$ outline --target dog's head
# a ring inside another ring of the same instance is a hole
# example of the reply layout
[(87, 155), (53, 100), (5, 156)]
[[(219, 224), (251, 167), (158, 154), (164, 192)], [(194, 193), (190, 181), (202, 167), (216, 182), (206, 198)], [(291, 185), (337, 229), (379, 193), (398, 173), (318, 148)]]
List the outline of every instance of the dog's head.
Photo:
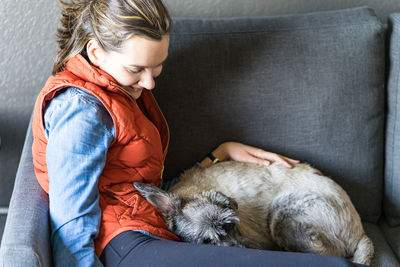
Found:
[(237, 207), (237, 203), (233, 200), (219, 192), (214, 191), (210, 191), (197, 195), (181, 198), (175, 194), (167, 192), (155, 186), (135, 181), (134, 185), (144, 198), (160, 211), (170, 231), (174, 233), (181, 238), (184, 242), (211, 244), (223, 246), (241, 246), (234, 237), (236, 225), (240, 222), (236, 214)]

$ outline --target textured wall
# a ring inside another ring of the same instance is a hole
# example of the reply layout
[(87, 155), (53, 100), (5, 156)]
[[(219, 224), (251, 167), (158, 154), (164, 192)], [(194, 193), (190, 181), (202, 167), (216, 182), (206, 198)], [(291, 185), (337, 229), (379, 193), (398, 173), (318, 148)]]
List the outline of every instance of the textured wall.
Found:
[[(56, 52), (56, 47), (53, 36), (56, 29), (59, 9), (57, 0), (37, 0), (33, 1), (15, 0), (1, 0), (0, 11), (1, 18), (0, 23), (0, 133), (2, 140), (2, 147), (0, 151), (0, 206), (7, 206), (12, 189), (15, 174), (27, 126), (36, 95), (44, 83), (51, 70), (53, 58)], [(352, 1), (346, 0), (213, 0), (165, 0), (172, 16), (214, 17), (274, 15), (318, 11), (368, 5), (376, 10), (377, 14), (383, 19), (391, 12), (400, 11), (400, 0), (356, 0)]]
[(248, 15), (252, 16), (269, 15), (277, 15), (293, 13), (300, 13), (317, 11), (338, 9), (362, 6), (368, 6), (374, 9), (379, 17), (384, 18), (390, 13), (396, 11), (400, 11), (400, 0), (164, 0), (168, 6), (172, 15), (200, 17), (219, 17), (242, 16)]
[(51, 62), (56, 50), (53, 35), (57, 25), (58, 9), (58, 1), (50, 0), (37, 0), (33, 1), (15, 0), (1, 0), (0, 11), (1, 16), (0, 25), (0, 122), (0, 134), (2, 141), (0, 152), (0, 206), (7, 206), (11, 193), (16, 170), (23, 141), (36, 95), (44, 83), (51, 70)]

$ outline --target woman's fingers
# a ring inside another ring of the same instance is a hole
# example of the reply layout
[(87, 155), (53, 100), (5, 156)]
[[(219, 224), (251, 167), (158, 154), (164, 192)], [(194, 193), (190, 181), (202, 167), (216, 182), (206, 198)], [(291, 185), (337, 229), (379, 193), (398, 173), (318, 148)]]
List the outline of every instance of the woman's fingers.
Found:
[(294, 164), (297, 164), (301, 162), (298, 160), (293, 159), (280, 155), (279, 154), (266, 151), (259, 149), (258, 149), (254, 151), (256, 153), (253, 155), (261, 159), (269, 161), (277, 162), (289, 168), (292, 168)]
[(220, 152), (225, 155), (232, 160), (253, 163), (255, 163), (269, 166), (271, 162), (277, 162), (289, 168), (291, 168), (296, 164), (300, 163), (300, 161), (283, 156), (276, 153), (266, 151), (262, 149), (255, 147), (235, 142), (226, 142), (221, 145), (219, 150), (223, 151), (224, 153)]
[(292, 164), (284, 157), (278, 154), (272, 153), (273, 154), (272, 159), (272, 160), (285, 166), (285, 167), (292, 168)]

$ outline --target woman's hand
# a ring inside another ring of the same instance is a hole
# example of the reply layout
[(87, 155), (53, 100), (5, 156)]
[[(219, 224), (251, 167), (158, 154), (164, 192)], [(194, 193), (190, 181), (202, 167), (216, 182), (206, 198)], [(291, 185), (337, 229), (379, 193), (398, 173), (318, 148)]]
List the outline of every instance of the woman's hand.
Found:
[[(222, 161), (230, 159), (236, 161), (261, 164), (268, 165), (272, 162), (276, 162), (280, 163), (289, 168), (292, 168), (293, 164), (297, 164), (301, 161), (296, 160), (274, 153), (270, 152), (254, 147), (235, 142), (225, 142), (219, 146), (211, 153), (217, 158)], [(209, 165), (203, 159), (202, 164)]]

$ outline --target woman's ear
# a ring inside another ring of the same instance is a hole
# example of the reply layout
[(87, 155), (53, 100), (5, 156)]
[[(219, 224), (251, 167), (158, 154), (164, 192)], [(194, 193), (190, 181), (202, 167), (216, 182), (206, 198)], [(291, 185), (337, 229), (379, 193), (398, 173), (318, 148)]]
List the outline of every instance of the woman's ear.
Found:
[(104, 49), (102, 48), (100, 44), (97, 40), (92, 39), (88, 41), (88, 42), (86, 45), (86, 50), (88, 57), (90, 61), (93, 65), (98, 66), (104, 61), (105, 53)]

